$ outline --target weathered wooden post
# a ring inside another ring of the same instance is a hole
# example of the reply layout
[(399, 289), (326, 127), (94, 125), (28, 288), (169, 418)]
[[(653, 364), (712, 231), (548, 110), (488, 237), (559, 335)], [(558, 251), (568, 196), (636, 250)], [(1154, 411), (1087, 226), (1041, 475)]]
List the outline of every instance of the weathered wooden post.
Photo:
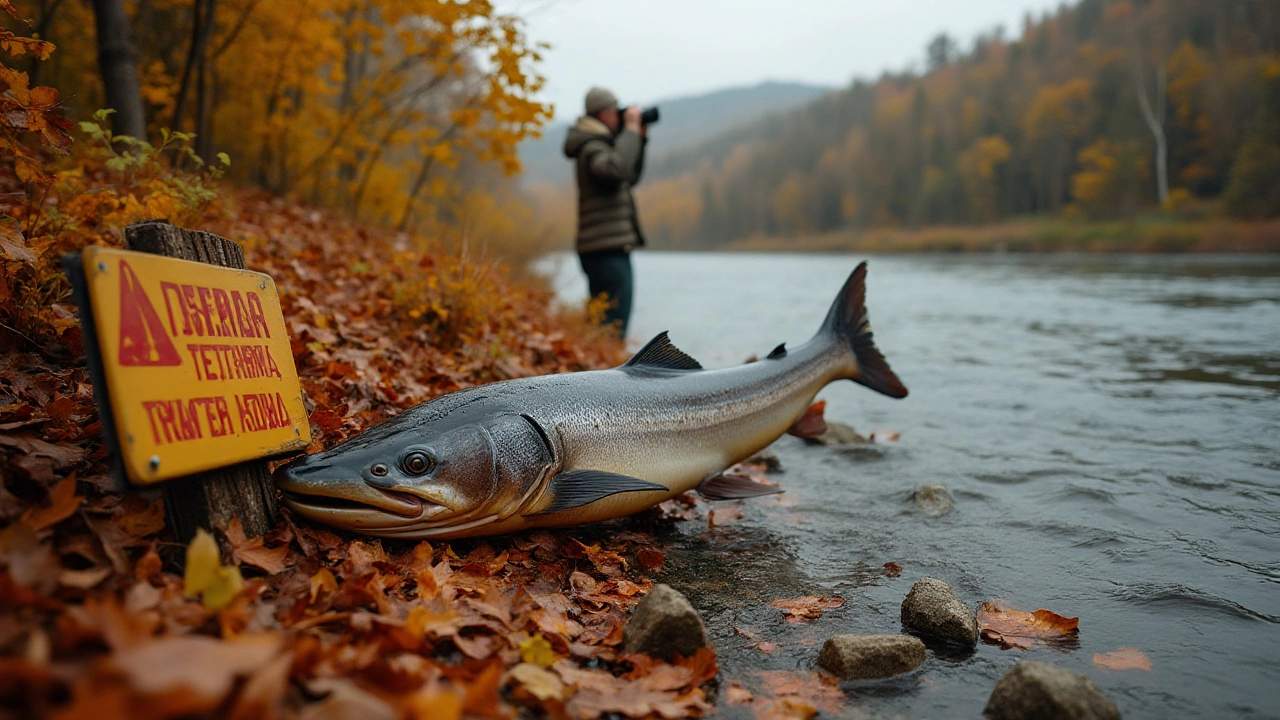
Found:
[(266, 458), (304, 450), (311, 440), (287, 333), (271, 277), (247, 271), (242, 249), (234, 242), (207, 232), (182, 229), (158, 220), (129, 225), (125, 231), (127, 251), (92, 246), (63, 260), (79, 304), (106, 442), (115, 459), (113, 470), (135, 486), (162, 483), (167, 520), (178, 541), (188, 542), (199, 528), (225, 528), (232, 518), (238, 518), (248, 536), (262, 535), (274, 525), (277, 509)]

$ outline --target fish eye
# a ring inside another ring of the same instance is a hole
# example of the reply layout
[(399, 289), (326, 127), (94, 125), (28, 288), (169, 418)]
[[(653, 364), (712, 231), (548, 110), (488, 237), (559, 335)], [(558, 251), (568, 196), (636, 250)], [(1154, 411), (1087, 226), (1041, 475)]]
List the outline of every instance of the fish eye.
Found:
[(370, 469), (371, 474), (379, 477), (386, 476), (389, 471), (387, 464), (383, 463), (375, 463)]
[(405, 471), (414, 475), (421, 475), (430, 471), (433, 467), (434, 463), (431, 457), (425, 453), (420, 451), (415, 451), (406, 455), (402, 460), (402, 465)]

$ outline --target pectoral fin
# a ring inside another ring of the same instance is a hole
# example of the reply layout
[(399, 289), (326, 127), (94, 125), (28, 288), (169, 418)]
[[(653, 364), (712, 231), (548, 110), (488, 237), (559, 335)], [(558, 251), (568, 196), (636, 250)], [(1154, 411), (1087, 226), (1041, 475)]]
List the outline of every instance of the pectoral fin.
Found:
[(537, 514), (546, 514), (584, 506), (606, 497), (621, 493), (647, 491), (662, 491), (669, 492), (669, 488), (663, 485), (620, 474), (595, 470), (574, 470), (557, 474), (552, 478), (549, 489), (552, 496), (551, 502)]
[(705, 479), (697, 489), (698, 493), (707, 499), (716, 500), (743, 499), (773, 494), (782, 493), (782, 489), (756, 482), (743, 475), (734, 475), (718, 474)]

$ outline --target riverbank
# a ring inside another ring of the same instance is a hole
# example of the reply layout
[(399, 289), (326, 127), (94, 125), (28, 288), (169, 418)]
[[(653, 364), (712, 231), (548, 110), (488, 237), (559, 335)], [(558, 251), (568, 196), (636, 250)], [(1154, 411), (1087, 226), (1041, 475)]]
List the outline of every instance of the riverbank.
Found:
[(979, 226), (936, 226), (921, 228), (882, 228), (780, 237), (760, 236), (734, 242), (721, 248), (734, 251), (851, 252), (949, 252), (973, 253), (994, 252), (1186, 253), (1280, 253), (1280, 220), (1244, 221), (1221, 219), (1181, 219), (1170, 215), (1156, 214), (1115, 221), (1097, 221), (1042, 217), (1032, 217)]

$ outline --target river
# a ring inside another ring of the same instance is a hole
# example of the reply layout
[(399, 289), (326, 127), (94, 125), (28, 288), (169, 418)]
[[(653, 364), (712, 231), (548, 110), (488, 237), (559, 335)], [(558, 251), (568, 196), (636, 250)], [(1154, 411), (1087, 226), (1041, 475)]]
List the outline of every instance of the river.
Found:
[[(1280, 264), (1278, 256), (1015, 256), (870, 256), (866, 298), (877, 344), (912, 394), (897, 402), (845, 381), (826, 388), (827, 417), (867, 431), (883, 428), (901, 432), (899, 441), (856, 446), (812, 447), (788, 435), (771, 446), (782, 462), (784, 495), (742, 502), (743, 518), (709, 528), (704, 514), (663, 534), (668, 559), (658, 578), (687, 594), (706, 621), (721, 662), (721, 681), (760, 691), (771, 671), (811, 670), (822, 641), (833, 633), (901, 633), (900, 603), (918, 577), (943, 578), (969, 604), (1000, 598), (1025, 611), (1043, 607), (1079, 619), (1078, 644), (1018, 651), (980, 643), (972, 654), (933, 647), (923, 668), (895, 681), (844, 685), (840, 717), (979, 717), (994, 684), (1020, 657), (1053, 663), (1091, 676), (1127, 718), (1208, 717), (1280, 717)], [(629, 343), (637, 347), (660, 330), (709, 368), (730, 366), (785, 342), (798, 345), (815, 331), (837, 289), (860, 257), (841, 255), (644, 253), (635, 254), (636, 302)], [(807, 595), (843, 597), (845, 605), (808, 624), (787, 624), (769, 601)], [(587, 293), (574, 257), (564, 254), (542, 262), (564, 300), (577, 303)], [(911, 499), (917, 486), (943, 484), (955, 498), (955, 511), (937, 519), (920, 513)], [(1122, 647), (1137, 648), (1151, 658), (1152, 670), (1107, 671), (1093, 657)], [(743, 717), (747, 711), (721, 702), (721, 717)], [(882, 572), (887, 561), (903, 567), (899, 578)], [(752, 646), (763, 639), (775, 644), (772, 654)]]

